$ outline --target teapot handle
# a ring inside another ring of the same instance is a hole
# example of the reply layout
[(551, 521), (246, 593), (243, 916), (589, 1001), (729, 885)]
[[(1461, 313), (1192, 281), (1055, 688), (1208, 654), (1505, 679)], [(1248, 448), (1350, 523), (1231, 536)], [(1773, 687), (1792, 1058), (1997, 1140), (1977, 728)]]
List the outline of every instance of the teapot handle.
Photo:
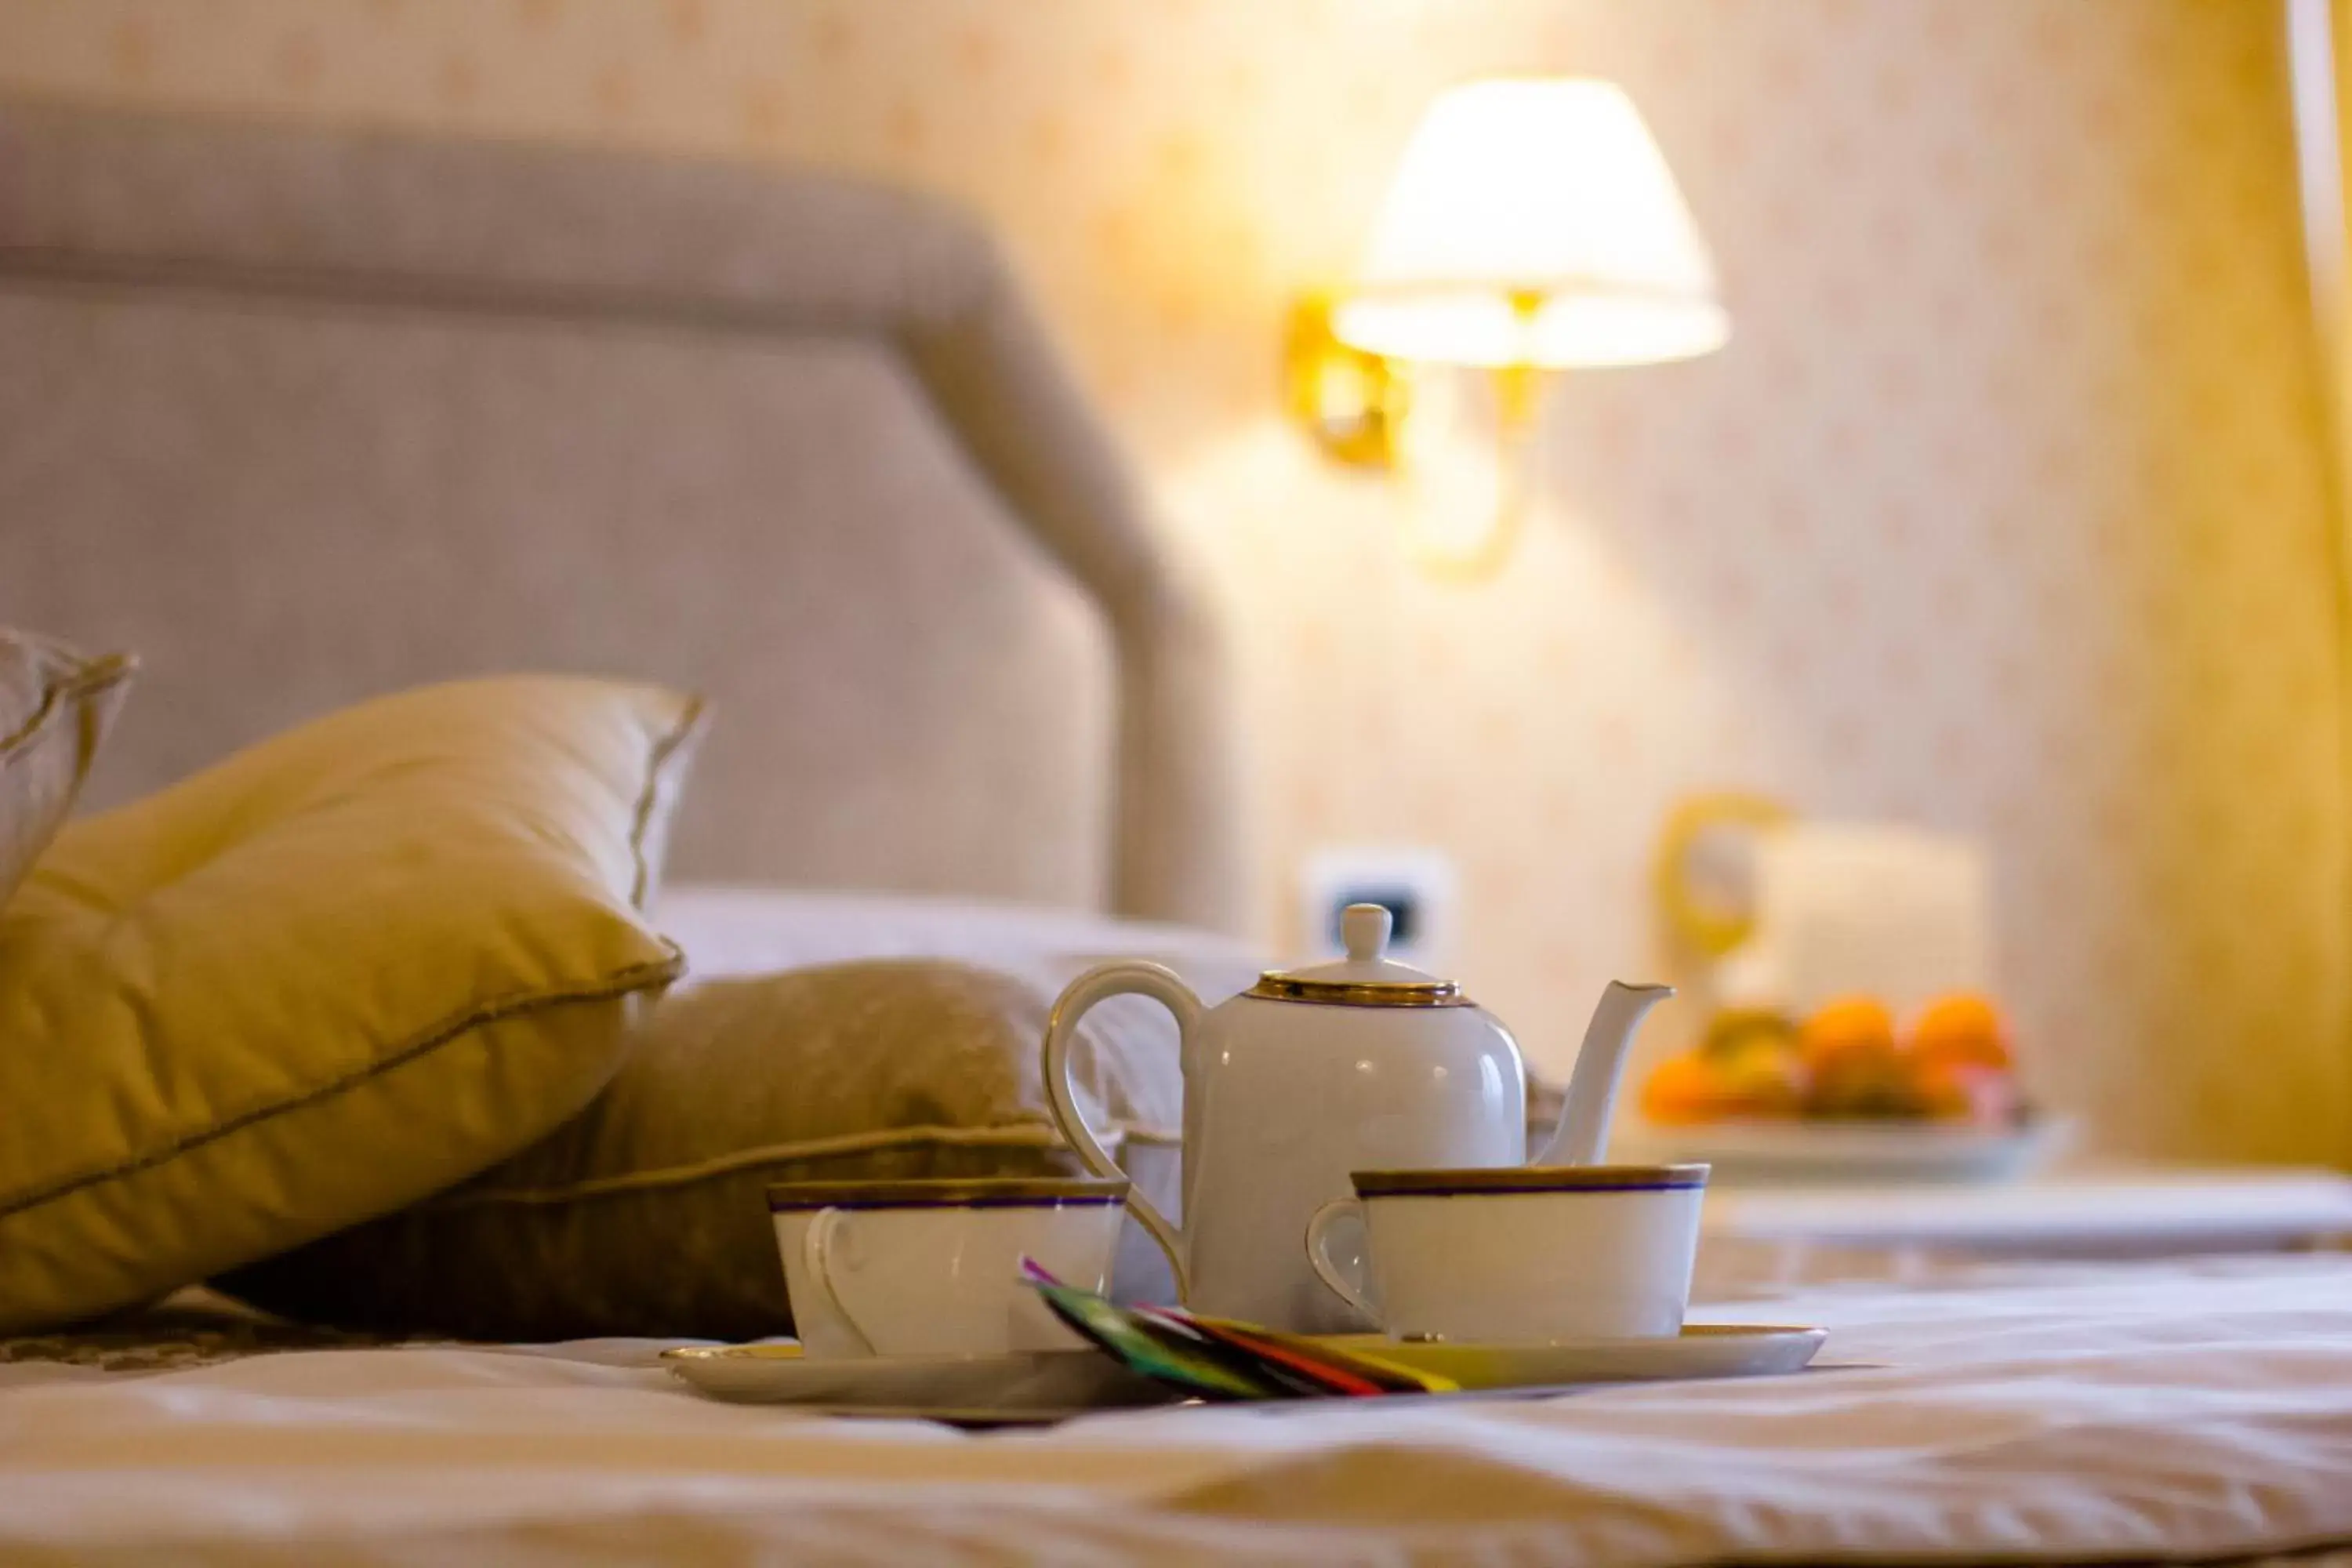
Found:
[[(1160, 1002), (1177, 1020), (1182, 1059), (1190, 1060), (1192, 1039), (1201, 1021), (1201, 1002), (1174, 972), (1158, 963), (1136, 961), (1103, 964), (1088, 971), (1071, 983), (1054, 1005), (1043, 1048), (1043, 1079), (1054, 1124), (1090, 1173), (1104, 1178), (1120, 1178), (1124, 1173), (1087, 1123), (1069, 1080), (1071, 1051), (1080, 1019), (1094, 1005), (1114, 995), (1135, 993)], [(1190, 1298), (1190, 1284), (1181, 1233), (1139, 1191), (1130, 1190), (1126, 1205), (1168, 1258), (1181, 1303)]]

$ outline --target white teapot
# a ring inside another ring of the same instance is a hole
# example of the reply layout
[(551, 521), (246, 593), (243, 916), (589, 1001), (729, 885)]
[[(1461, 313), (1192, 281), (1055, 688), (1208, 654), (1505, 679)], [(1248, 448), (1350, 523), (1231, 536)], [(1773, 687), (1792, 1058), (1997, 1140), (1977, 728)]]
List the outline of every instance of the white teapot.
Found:
[[(1342, 914), (1345, 962), (1265, 974), (1253, 988), (1209, 1010), (1172, 971), (1147, 961), (1108, 963), (1078, 976), (1055, 1004), (1044, 1047), (1044, 1079), (1055, 1124), (1087, 1168), (1104, 1177), (1121, 1173), (1080, 1112), (1068, 1079), (1069, 1058), (1079, 1020), (1091, 1005), (1116, 994), (1139, 993), (1164, 1004), (1179, 1024), (1184, 1092), (1181, 1230), (1138, 1194), (1129, 1207), (1168, 1255), (1182, 1302), (1199, 1311), (1297, 1331), (1340, 1331), (1370, 1326), (1322, 1286), (1307, 1263), (1301, 1238), (1318, 1206), (1349, 1194), (1351, 1170), (1518, 1165), (1527, 1160), (1523, 1059), (1509, 1032), (1448, 983), (1385, 958), (1392, 917), (1381, 905), (1356, 904)], [(1590, 1025), (1559, 1124), (1536, 1164), (1590, 1163), (1599, 1158), (1626, 1047), (1644, 1014), (1671, 989), (1612, 983)]]

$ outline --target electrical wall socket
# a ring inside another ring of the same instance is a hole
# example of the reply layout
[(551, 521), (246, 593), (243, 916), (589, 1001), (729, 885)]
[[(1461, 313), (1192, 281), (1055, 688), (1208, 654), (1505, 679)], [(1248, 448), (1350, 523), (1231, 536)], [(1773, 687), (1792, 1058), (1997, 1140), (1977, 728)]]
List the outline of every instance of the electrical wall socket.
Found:
[(1340, 914), (1350, 902), (1378, 903), (1389, 909), (1395, 921), (1388, 952), (1396, 961), (1443, 974), (1453, 961), (1457, 926), (1457, 870), (1453, 858), (1435, 848), (1398, 846), (1333, 846), (1311, 851), (1301, 864), (1299, 886), (1299, 952), (1311, 959), (1336, 956), (1341, 952)]

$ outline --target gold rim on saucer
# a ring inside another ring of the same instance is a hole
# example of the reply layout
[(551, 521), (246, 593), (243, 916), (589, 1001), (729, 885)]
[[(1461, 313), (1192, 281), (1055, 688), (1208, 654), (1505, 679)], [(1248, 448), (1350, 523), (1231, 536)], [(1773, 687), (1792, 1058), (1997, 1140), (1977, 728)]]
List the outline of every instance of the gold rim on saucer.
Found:
[(803, 1182), (769, 1184), (765, 1194), (772, 1213), (835, 1207), (863, 1208), (917, 1208), (1024, 1206), (1124, 1202), (1131, 1184), (1125, 1179), (1085, 1177), (1011, 1177)]
[(1705, 1163), (1648, 1165), (1543, 1166), (1366, 1171), (1351, 1173), (1350, 1180), (1359, 1197), (1475, 1195), (1479, 1194), (1686, 1190), (1705, 1187), (1710, 1169)]

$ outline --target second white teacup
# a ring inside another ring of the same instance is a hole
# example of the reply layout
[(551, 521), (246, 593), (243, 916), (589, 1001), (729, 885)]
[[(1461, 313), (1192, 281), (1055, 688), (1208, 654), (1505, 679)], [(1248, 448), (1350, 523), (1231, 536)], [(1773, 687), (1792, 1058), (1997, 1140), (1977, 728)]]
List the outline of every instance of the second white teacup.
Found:
[(1004, 1178), (1001, 1179), (808, 1183), (771, 1185), (768, 1198), (798, 1336), (809, 1357), (976, 1355), (1074, 1348), (1083, 1343), (1020, 1279), (1019, 1263), (1025, 1255), (1069, 1285), (1099, 1292), (1108, 1281), (1124, 1215), (1127, 1182), (1088, 1178)]
[(1372, 1318), (1392, 1337), (1491, 1343), (1533, 1343), (1580, 1339), (1671, 1336), (1680, 1331), (1690, 1289), (1708, 1166), (1703, 1164), (1381, 1171), (1352, 1173), (1357, 1197), (1328, 1202), (1313, 1216), (1305, 1237), (1309, 1261), (1328, 1288)]

